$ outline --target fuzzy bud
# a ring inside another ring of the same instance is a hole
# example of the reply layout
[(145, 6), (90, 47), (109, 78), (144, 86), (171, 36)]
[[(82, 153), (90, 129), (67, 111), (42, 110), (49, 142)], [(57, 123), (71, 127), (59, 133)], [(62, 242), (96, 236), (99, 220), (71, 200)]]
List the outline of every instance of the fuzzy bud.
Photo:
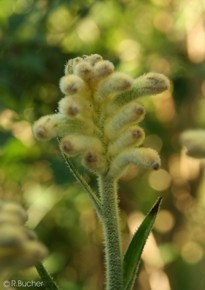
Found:
[(0, 209), (1, 212), (0, 217), (0, 223), (1, 223), (4, 221), (2, 220), (7, 221), (7, 219), (13, 222), (20, 224), (24, 224), (27, 220), (28, 216), (26, 212), (22, 207), (15, 203), (11, 202), (4, 202), (1, 208)]
[(33, 133), (36, 139), (43, 141), (47, 141), (57, 136), (57, 129), (59, 125), (64, 118), (63, 115), (59, 114), (53, 114), (51, 115), (47, 115), (42, 117), (35, 122), (33, 126)]
[(182, 133), (180, 137), (181, 141), (181, 142), (187, 149), (187, 155), (198, 158), (205, 158), (205, 130), (201, 129), (197, 129), (199, 130), (188, 130)]
[(80, 96), (66, 96), (59, 101), (58, 106), (59, 112), (65, 116), (70, 117), (75, 117), (80, 114), (83, 116), (91, 116), (92, 113), (93, 115), (93, 107), (91, 102), (86, 99), (85, 99)]
[(160, 164), (161, 164), (160, 158), (157, 152), (154, 150), (150, 148), (135, 148), (137, 149), (132, 149), (126, 150), (120, 153), (112, 162), (110, 168), (109, 175), (114, 178), (119, 178), (124, 172), (129, 164), (134, 164), (138, 166), (139, 167), (149, 169), (154, 169), (156, 170), (160, 168)]
[(59, 112), (64, 115), (68, 117), (74, 117), (79, 114), (79, 113), (81, 109), (78, 101), (78, 103), (74, 100), (70, 98), (72, 97), (66, 96), (59, 101), (58, 106)]
[(73, 70), (77, 64), (83, 61), (83, 58), (79, 57), (76, 57), (76, 58), (68, 60), (68, 61), (65, 66), (65, 71), (64, 69), (65, 75), (67, 75), (73, 73)]
[(109, 155), (114, 156), (120, 152), (121, 151), (130, 146), (139, 146), (143, 143), (145, 136), (144, 130), (141, 128), (137, 126), (132, 126), (131, 128), (127, 129), (121, 133), (119, 137), (112, 143), (109, 144), (108, 151)]
[(14, 203), (10, 202), (5, 202), (1, 201), (0, 204), (0, 269), (13, 268), (15, 269), (29, 267), (27, 266), (32, 266), (41, 261), (47, 254), (47, 250), (44, 245), (39, 242), (35, 234), (24, 226), (24, 222), (26, 221), (27, 217), (25, 210), (18, 205)]
[(134, 103), (130, 103), (117, 112), (114, 116), (110, 117), (107, 122), (105, 126), (105, 132), (109, 139), (117, 138), (116, 137), (121, 129), (125, 126), (134, 122), (138, 123), (143, 120), (145, 113), (144, 107), (142, 105), (132, 102)]
[(87, 150), (98, 150), (99, 152), (103, 152), (103, 148), (102, 144), (100, 140), (94, 137), (87, 136), (83, 135), (69, 135), (61, 139), (60, 144), (62, 150), (66, 155), (71, 156), (75, 156), (86, 151)]
[(121, 94), (117, 95), (115, 99), (113, 99), (113, 102), (112, 106), (121, 106), (126, 104), (140, 97), (147, 96), (156, 95), (161, 93), (169, 89), (170, 87), (170, 82), (168, 78), (162, 74), (158, 73), (151, 72), (149, 73), (144, 75), (139, 77), (140, 78), (135, 79), (133, 85), (131, 89)]
[(93, 68), (89, 63), (84, 61), (85, 62), (81, 62), (74, 67), (74, 74), (83, 79), (84, 81), (89, 82), (94, 76), (93, 72)]
[(90, 64), (91, 66), (95, 66), (94, 65), (102, 60), (102, 56), (101, 56), (98, 54), (92, 54), (89, 56), (85, 56), (84, 60)]
[(101, 82), (97, 88), (94, 98), (97, 100), (95, 101), (102, 101), (110, 96), (110, 95), (117, 94), (124, 91), (129, 89), (132, 85), (133, 83), (133, 79), (128, 75), (124, 73), (118, 72), (116, 72), (112, 74), (111, 75)]
[(103, 78), (111, 74), (114, 70), (114, 65), (109, 61), (108, 61), (103, 60), (99, 62), (95, 65), (94, 70), (95, 77), (99, 78)]
[(62, 92), (63, 93), (66, 95), (74, 95), (78, 94), (85, 95), (85, 96), (89, 94), (89, 89), (85, 82), (79, 77), (75, 75), (66, 75), (61, 78), (60, 81), (59, 85)]

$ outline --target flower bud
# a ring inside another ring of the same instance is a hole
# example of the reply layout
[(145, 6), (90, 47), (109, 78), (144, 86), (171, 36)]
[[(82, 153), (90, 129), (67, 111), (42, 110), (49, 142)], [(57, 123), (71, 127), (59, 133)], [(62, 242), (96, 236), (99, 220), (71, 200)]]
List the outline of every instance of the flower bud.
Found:
[(205, 130), (201, 129), (198, 129), (194, 130), (188, 130), (183, 132), (180, 137), (181, 141), (181, 142), (187, 149), (187, 155), (198, 158), (205, 158)]
[(82, 135), (69, 135), (61, 139), (60, 144), (60, 146), (62, 150), (66, 155), (71, 156), (75, 156), (86, 151), (87, 150), (96, 150), (99, 152), (103, 152), (103, 146), (100, 140), (95, 137), (93, 137)]
[(109, 139), (113, 139), (114, 138), (118, 135), (120, 130), (125, 126), (134, 122), (137, 123), (144, 119), (145, 112), (144, 107), (141, 105), (137, 103), (132, 102), (125, 106), (114, 115), (115, 116), (110, 117), (105, 125), (105, 133)]
[(88, 62), (91, 66), (95, 66), (94, 65), (102, 60), (102, 56), (101, 56), (98, 54), (92, 54), (89, 56), (85, 56), (85, 61)]
[(83, 58), (79, 57), (76, 57), (76, 58), (68, 60), (67, 64), (66, 62), (64, 73), (65, 71), (65, 75), (72, 74), (73, 72), (74, 67), (79, 63), (83, 61)]
[(144, 130), (141, 128), (137, 126), (132, 126), (132, 127), (125, 130), (121, 133), (117, 139), (108, 146), (108, 154), (112, 156), (113, 156), (119, 153), (119, 152), (132, 145), (133, 146), (139, 146), (143, 143), (145, 136)]
[(88, 82), (92, 79), (94, 75), (93, 72), (93, 68), (89, 63), (84, 61), (85, 62), (81, 62), (74, 67), (74, 74), (81, 78), (85, 81)]
[(68, 117), (75, 117), (79, 114), (83, 115), (84, 116), (91, 116), (91, 115), (93, 112), (93, 108), (92, 103), (85, 99), (79, 96), (66, 96), (60, 100), (58, 104), (59, 112), (64, 115)]
[(168, 78), (162, 74), (158, 73), (151, 72), (151, 73), (146, 74), (134, 80), (133, 86), (127, 91), (121, 94), (117, 95), (115, 99), (113, 99), (113, 103), (112, 106), (121, 106), (126, 104), (140, 97), (147, 96), (149, 96), (159, 94), (169, 89), (170, 87), (170, 82)]
[(94, 67), (94, 71), (95, 77), (99, 78), (103, 78), (111, 74), (114, 70), (114, 65), (109, 61), (102, 60), (102, 61), (97, 62), (95, 66)]
[(84, 96), (90, 95), (89, 94), (89, 89), (85, 82), (79, 77), (75, 75), (66, 75), (61, 78), (60, 81), (59, 85), (62, 92), (63, 93), (66, 95), (75, 95), (80, 94)]
[(15, 203), (11, 202), (4, 202), (2, 208), (0, 210), (1, 211), (0, 218), (1, 221), (5, 218), (10, 216), (12, 221), (14, 218), (15, 220), (15, 222), (20, 224), (24, 224), (27, 220), (28, 216), (26, 212), (22, 207)]
[(135, 148), (137, 149), (132, 149), (126, 150), (120, 153), (111, 163), (110, 169), (108, 174), (112, 177), (115, 178), (119, 178), (124, 172), (129, 164), (134, 164), (141, 168), (154, 169), (156, 170), (160, 168), (160, 164), (161, 164), (160, 158), (157, 152), (154, 150), (150, 148)]
[(33, 126), (33, 133), (36, 139), (43, 141), (47, 141), (57, 136), (57, 127), (63, 115), (60, 116), (60, 114), (54, 114), (50, 115), (47, 115), (42, 117), (35, 122)]
[(32, 231), (28, 229), (23, 225), (27, 218), (27, 215), (23, 208), (16, 204), (11, 202), (6, 202), (0, 201), (0, 269), (11, 268), (21, 268), (35, 265), (38, 262), (44, 258), (47, 254), (47, 249), (37, 239), (36, 235)]
[(100, 102), (109, 97), (110, 95), (119, 93), (124, 91), (128, 89), (132, 86), (133, 80), (130, 76), (124, 73), (119, 72), (115, 72), (101, 82), (100, 82), (99, 86), (98, 86), (94, 96), (95, 100)]
[(0, 254), (0, 268), (6, 268), (21, 269), (33, 266), (38, 263), (47, 256), (48, 252), (44, 245), (41, 243), (37, 241), (31, 241), (24, 243), (23, 247), (17, 247), (14, 249), (8, 248), (4, 248), (4, 253), (6, 254)]

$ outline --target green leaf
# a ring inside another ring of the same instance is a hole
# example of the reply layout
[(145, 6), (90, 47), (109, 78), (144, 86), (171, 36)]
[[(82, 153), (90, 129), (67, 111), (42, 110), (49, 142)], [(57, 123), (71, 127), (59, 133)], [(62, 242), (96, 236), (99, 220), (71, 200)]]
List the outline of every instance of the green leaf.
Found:
[(131, 290), (134, 284), (137, 273), (139, 266), (142, 252), (145, 245), (147, 239), (151, 231), (158, 212), (161, 203), (162, 197), (159, 197), (158, 199), (147, 215), (138, 229), (135, 233), (131, 241), (125, 254), (123, 263), (124, 277), (124, 290)]
[(37, 271), (43, 282), (44, 287), (46, 287), (43, 289), (48, 290), (60, 290), (58, 286), (56, 284), (53, 279), (49, 274), (45, 268), (42, 263), (38, 263), (40, 264), (35, 265)]

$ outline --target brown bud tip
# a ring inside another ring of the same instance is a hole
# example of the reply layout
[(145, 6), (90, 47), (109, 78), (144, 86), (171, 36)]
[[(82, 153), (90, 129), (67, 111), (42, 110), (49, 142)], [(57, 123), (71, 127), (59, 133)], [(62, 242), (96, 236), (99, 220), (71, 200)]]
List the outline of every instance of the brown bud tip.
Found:
[(84, 157), (86, 162), (89, 163), (93, 163), (97, 161), (97, 159), (98, 159), (96, 154), (90, 151), (88, 151), (85, 155)]
[(136, 114), (140, 116), (140, 115), (144, 115), (145, 113), (145, 109), (144, 108), (140, 106), (136, 106), (135, 110)]
[(67, 111), (67, 115), (71, 116), (72, 117), (76, 116), (79, 112), (79, 110), (77, 106), (72, 106), (68, 107)]
[(97, 54), (93, 54), (89, 56), (85, 56), (85, 60), (87, 61), (93, 66), (98, 62), (102, 60), (102, 56), (101, 56)]
[(64, 153), (68, 154), (72, 153), (73, 149), (74, 149), (71, 143), (67, 140), (66, 141), (64, 140), (61, 144), (61, 149), (62, 149)]
[(136, 139), (137, 139), (142, 136), (142, 131), (138, 129), (134, 129), (132, 132), (132, 137)]
[(155, 170), (159, 170), (160, 168), (160, 164), (156, 162), (156, 163), (153, 164), (153, 169)]
[(109, 75), (110, 74), (114, 71), (114, 66), (111, 62), (107, 61), (103, 60), (105, 61), (102, 61), (98, 62), (95, 66), (95, 75), (99, 77), (103, 77), (102, 78)]
[(41, 126), (40, 125), (37, 129), (36, 127), (35, 135), (37, 139), (47, 139), (47, 131), (45, 127)]
[(77, 65), (76, 66), (74, 70), (74, 73), (83, 79), (87, 81), (91, 79), (93, 75), (93, 69), (91, 65), (89, 63), (85, 62), (81, 62)]

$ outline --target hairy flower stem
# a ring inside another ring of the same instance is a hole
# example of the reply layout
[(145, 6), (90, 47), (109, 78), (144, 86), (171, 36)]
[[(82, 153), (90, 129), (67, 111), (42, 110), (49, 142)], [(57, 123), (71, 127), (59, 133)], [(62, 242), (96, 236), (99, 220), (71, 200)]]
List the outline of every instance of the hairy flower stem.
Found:
[(122, 262), (121, 245), (120, 237), (119, 214), (118, 202), (117, 193), (117, 184), (114, 180), (104, 175), (98, 178), (99, 184), (99, 189), (101, 197), (102, 207), (102, 220), (104, 236), (105, 250), (106, 275), (106, 280), (107, 284), (106, 286), (106, 290), (122, 290), (123, 284)]

